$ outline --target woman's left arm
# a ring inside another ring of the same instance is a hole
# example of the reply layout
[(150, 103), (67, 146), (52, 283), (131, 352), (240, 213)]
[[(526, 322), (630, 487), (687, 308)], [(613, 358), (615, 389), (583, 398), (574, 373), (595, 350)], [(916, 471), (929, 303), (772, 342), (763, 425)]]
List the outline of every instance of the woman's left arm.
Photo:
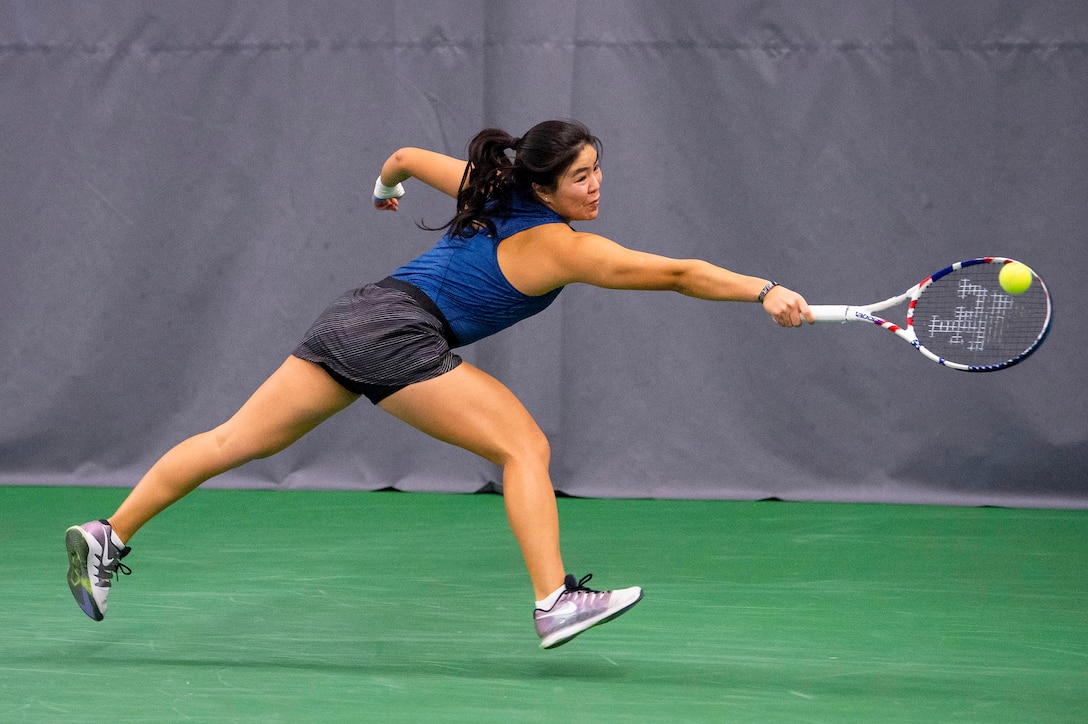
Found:
[[(383, 164), (379, 180), (384, 186), (393, 187), (409, 178), (413, 177), (456, 199), (466, 168), (466, 162), (446, 155), (420, 148), (406, 147), (396, 150)], [(384, 210), (397, 210), (397, 198), (391, 199), (375, 200), (375, 207)]]

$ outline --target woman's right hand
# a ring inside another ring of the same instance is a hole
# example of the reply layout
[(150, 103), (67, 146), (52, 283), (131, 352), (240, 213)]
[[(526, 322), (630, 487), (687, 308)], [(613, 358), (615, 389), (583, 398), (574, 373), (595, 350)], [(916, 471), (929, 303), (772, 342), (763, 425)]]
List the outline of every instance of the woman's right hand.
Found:
[(783, 286), (775, 286), (767, 292), (763, 302), (764, 310), (782, 327), (799, 327), (805, 322), (814, 323), (815, 319), (805, 299), (799, 294)]

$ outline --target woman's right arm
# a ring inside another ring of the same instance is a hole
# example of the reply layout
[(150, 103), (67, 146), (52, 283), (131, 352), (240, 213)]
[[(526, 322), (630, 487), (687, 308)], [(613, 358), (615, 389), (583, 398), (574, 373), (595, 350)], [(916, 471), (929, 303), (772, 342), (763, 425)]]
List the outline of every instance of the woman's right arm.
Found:
[(555, 224), (540, 227), (536, 235), (519, 238), (515, 235), (499, 247), (499, 264), (514, 286), (527, 294), (541, 294), (565, 284), (579, 282), (610, 289), (649, 290), (669, 290), (700, 299), (720, 301), (760, 301), (767, 312), (782, 326), (798, 326), (804, 321), (813, 322), (814, 318), (802, 295), (780, 286), (774, 286), (760, 300), (760, 293), (769, 281), (759, 277), (740, 274), (699, 259), (677, 259), (628, 249), (602, 236), (572, 230), (568, 227)]
[[(405, 147), (397, 150), (383, 164), (381, 172), (381, 183), (386, 186), (393, 187), (409, 178), (415, 178), (456, 199), (466, 167), (465, 161), (420, 148)], [(396, 208), (396, 204), (389, 204), (393, 199), (388, 199), (384, 204), (374, 203), (380, 208)]]

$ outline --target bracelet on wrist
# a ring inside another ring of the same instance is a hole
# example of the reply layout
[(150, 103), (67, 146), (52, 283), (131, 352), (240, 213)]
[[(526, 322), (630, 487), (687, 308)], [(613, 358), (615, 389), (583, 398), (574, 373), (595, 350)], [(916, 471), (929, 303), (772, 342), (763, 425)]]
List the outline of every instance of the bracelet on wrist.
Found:
[(759, 293), (757, 299), (758, 303), (762, 304), (765, 298), (769, 291), (778, 285), (778, 282), (770, 281), (765, 285)]

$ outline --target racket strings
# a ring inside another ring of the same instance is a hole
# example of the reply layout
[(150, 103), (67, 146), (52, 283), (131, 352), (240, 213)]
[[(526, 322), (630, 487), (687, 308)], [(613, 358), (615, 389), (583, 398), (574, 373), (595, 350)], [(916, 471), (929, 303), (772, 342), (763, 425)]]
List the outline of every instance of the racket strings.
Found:
[(1037, 277), (1025, 293), (1013, 295), (1004, 291), (998, 280), (1001, 263), (985, 263), (961, 267), (936, 278), (924, 288), (912, 306), (912, 326), (920, 344), (947, 361), (978, 367), (1004, 366), (1017, 360), (1032, 351), (1041, 341), (1046, 332), (1050, 317), (1050, 301), (1044, 284)]

